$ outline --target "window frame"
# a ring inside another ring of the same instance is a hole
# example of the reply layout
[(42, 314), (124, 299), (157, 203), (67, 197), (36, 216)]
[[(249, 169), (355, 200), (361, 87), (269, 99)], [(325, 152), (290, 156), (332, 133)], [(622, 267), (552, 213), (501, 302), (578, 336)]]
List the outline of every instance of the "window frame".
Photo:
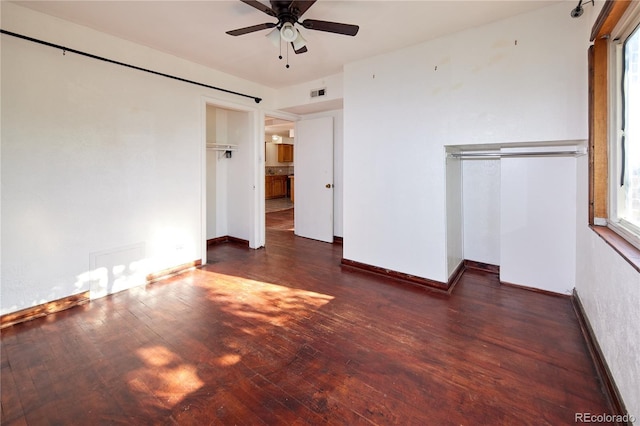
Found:
[(609, 225), (610, 203), (610, 133), (611, 107), (612, 103), (610, 85), (611, 68), (610, 51), (612, 47), (609, 42), (612, 32), (633, 13), (627, 13), (627, 9), (632, 5), (637, 6), (638, 1), (618, 0), (606, 0), (592, 28), (590, 39), (592, 43), (588, 50), (588, 72), (589, 90), (588, 94), (589, 134), (588, 197), (589, 195), (588, 220), (590, 228), (598, 235), (635, 269), (640, 273), (640, 248), (631, 244), (621, 228), (615, 230), (613, 225)]
[(640, 2), (627, 9), (624, 14), (619, 18), (607, 39), (608, 49), (608, 75), (613, 77), (608, 80), (609, 109), (608, 114), (608, 137), (609, 143), (607, 148), (609, 161), (608, 172), (609, 179), (607, 199), (609, 208), (606, 225), (634, 246), (640, 250), (640, 228), (634, 224), (619, 216), (619, 203), (624, 195), (623, 190), (619, 183), (619, 178), (621, 171), (622, 150), (621, 145), (622, 132), (623, 94), (622, 88), (623, 80), (624, 58), (623, 51), (625, 43), (629, 37), (635, 33), (640, 35)]

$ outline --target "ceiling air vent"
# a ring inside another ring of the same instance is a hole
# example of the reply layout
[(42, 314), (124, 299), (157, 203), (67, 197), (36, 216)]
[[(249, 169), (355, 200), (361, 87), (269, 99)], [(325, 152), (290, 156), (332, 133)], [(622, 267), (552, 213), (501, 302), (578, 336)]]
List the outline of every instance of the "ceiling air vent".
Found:
[(320, 97), (326, 96), (326, 88), (323, 88), (319, 89), (313, 90), (310, 92), (311, 98)]

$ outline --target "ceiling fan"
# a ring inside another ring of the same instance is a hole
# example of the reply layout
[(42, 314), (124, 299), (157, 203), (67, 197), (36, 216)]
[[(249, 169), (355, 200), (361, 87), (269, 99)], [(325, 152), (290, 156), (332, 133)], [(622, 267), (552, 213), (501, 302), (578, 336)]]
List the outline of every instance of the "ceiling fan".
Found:
[(300, 18), (317, 0), (270, 0), (271, 7), (256, 0), (239, 0), (244, 3), (257, 9), (270, 16), (278, 19), (277, 23), (269, 22), (225, 32), (233, 36), (238, 36), (265, 29), (274, 28), (267, 36), (278, 47), (282, 41), (290, 43), (296, 55), (307, 52), (306, 41), (295, 26), (296, 23), (309, 30), (315, 30), (351, 36), (356, 36), (360, 26), (334, 22), (310, 19), (299, 22)]

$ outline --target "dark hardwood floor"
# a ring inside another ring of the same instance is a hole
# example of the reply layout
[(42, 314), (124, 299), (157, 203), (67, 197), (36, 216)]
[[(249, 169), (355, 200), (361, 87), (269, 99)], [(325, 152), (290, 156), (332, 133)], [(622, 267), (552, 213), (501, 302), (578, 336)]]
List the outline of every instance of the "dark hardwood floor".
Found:
[(267, 247), (256, 251), (231, 242), (210, 248), (210, 265), (143, 288), (116, 294), (77, 308), (2, 330), (2, 424), (56, 425), (97, 424), (247, 424), (332, 424), (473, 425), (574, 424), (574, 412), (610, 413), (569, 300), (499, 285), (496, 275), (468, 270), (450, 296), (360, 272), (340, 268), (343, 247), (295, 237), (290, 230), (291, 210), (269, 214)]

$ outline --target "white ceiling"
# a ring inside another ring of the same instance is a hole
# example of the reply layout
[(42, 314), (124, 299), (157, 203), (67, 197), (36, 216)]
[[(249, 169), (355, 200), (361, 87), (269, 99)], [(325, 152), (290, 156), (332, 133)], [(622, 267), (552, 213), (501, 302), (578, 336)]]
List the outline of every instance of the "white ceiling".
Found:
[[(307, 42), (309, 52), (299, 55), (289, 52), (290, 69), (285, 69), (285, 61), (278, 59), (279, 51), (264, 37), (270, 30), (234, 37), (227, 35), (225, 31), (277, 20), (239, 1), (218, 0), (214, 1), (20, 1), (20, 5), (122, 38), (252, 81), (274, 88), (278, 88), (313, 80), (341, 72), (344, 64), (361, 59), (412, 45), (447, 34), (526, 12), (558, 2), (542, 0), (462, 1), (368, 1), (362, 0), (340, 1), (320, 0), (305, 13), (302, 19), (317, 19), (360, 25), (358, 36), (352, 37), (323, 32), (300, 29)], [(573, 2), (567, 2), (567, 15), (573, 7)]]

